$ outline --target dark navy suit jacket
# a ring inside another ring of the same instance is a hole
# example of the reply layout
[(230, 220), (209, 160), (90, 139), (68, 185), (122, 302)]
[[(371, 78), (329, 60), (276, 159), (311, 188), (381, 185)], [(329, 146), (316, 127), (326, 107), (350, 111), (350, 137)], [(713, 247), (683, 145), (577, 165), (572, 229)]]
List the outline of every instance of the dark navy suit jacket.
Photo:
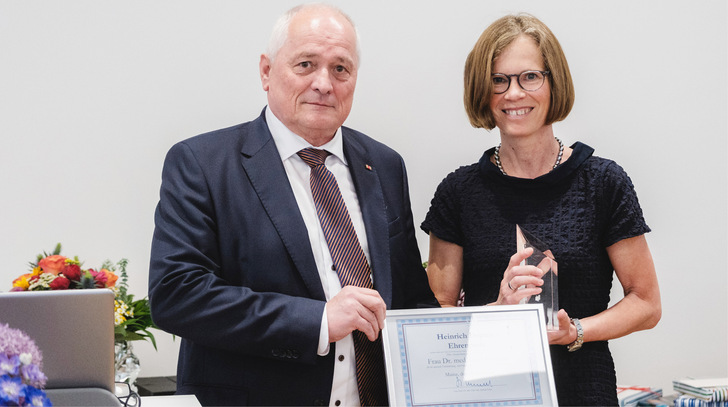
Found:
[[(160, 200), (156, 210), (149, 278), (149, 295), (153, 319), (160, 328), (182, 338), (177, 372), (178, 394), (195, 393), (203, 405), (328, 405), (333, 373), (335, 348), (325, 357), (317, 356), (320, 325), (326, 300), (303, 221), (279, 155), (262, 113), (256, 120), (184, 140), (171, 148), (164, 163)], [(361, 208), (369, 246), (374, 284), (389, 309), (438, 306), (427, 282), (415, 238), (405, 167), (402, 158), (390, 148), (352, 129), (342, 128), (344, 150)]]

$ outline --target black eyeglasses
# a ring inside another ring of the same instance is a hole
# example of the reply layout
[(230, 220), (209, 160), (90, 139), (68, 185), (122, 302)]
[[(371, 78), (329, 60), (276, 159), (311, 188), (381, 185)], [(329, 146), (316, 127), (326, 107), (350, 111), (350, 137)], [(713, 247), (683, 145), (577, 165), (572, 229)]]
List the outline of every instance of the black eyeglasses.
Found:
[(512, 77), (516, 77), (519, 85), (524, 91), (532, 92), (541, 88), (544, 84), (546, 75), (550, 74), (550, 71), (529, 70), (518, 74), (512, 74), (508, 75), (500, 73), (492, 74), (492, 78), (493, 90), (495, 94), (501, 94), (506, 92), (510, 86)]

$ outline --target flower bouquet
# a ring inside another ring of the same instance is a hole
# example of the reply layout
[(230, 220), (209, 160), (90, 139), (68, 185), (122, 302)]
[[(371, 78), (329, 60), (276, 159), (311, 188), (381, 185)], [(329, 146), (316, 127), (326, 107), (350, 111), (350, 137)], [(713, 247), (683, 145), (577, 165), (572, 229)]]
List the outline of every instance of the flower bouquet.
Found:
[(42, 354), (33, 340), (20, 330), (11, 328), (7, 325), (0, 323), (0, 406), (51, 406), (51, 403), (43, 389), (46, 383), (47, 378), (42, 372)]
[(36, 261), (30, 263), (30, 273), (24, 274), (14, 280), (11, 291), (65, 290), (70, 289), (110, 289), (115, 292), (114, 322), (116, 382), (128, 382), (132, 389), (140, 370), (139, 359), (134, 355), (131, 342), (138, 340), (149, 340), (156, 350), (156, 342), (151, 328), (158, 329), (152, 320), (148, 298), (135, 299), (133, 294), (128, 292), (127, 259), (122, 259), (116, 263), (106, 260), (99, 269), (84, 269), (78, 257), (70, 258), (61, 255), (61, 246), (60, 242), (52, 253), (39, 254)]
[[(104, 288), (115, 291), (115, 342), (125, 342), (139, 340), (150, 340), (156, 350), (156, 341), (150, 329), (157, 328), (152, 319), (147, 298), (135, 299), (133, 294), (128, 293), (128, 279), (126, 268), (128, 261), (123, 258), (115, 264), (108, 260), (104, 262), (98, 270), (92, 268), (84, 270), (77, 256), (72, 259), (61, 255), (61, 245), (59, 242), (52, 253), (39, 254), (36, 261), (29, 263), (31, 272), (20, 276), (13, 281), (11, 291), (29, 291)], [(116, 275), (117, 269), (120, 274)]]

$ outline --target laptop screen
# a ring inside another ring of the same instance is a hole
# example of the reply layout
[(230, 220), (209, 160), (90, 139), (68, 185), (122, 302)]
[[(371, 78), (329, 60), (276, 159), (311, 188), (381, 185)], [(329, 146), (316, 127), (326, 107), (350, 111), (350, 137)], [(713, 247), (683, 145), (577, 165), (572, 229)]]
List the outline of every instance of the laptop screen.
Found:
[(42, 371), (48, 378), (46, 389), (98, 387), (114, 393), (114, 293), (107, 289), (83, 289), (74, 290), (14, 292), (0, 293), (0, 322), (7, 324), (12, 328), (21, 330), (34, 340), (42, 353), (43, 363)]

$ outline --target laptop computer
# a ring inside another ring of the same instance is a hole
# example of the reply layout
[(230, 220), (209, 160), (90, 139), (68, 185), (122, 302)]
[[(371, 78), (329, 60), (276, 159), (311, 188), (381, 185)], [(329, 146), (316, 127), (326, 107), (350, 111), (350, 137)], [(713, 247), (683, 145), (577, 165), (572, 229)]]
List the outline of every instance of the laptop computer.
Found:
[(114, 395), (114, 293), (107, 289), (70, 290), (18, 292), (0, 293), (0, 322), (23, 331), (34, 340), (42, 353), (43, 363), (42, 371), (47, 377), (46, 392), (54, 405), (121, 405)]

